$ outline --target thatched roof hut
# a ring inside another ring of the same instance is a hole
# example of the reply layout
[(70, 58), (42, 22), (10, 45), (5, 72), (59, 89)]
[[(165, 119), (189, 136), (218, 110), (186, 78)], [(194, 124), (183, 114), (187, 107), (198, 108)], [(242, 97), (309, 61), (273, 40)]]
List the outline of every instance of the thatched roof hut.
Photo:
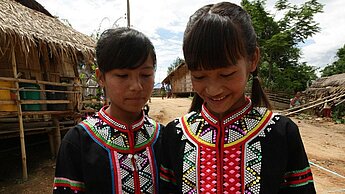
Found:
[[(27, 179), (26, 159), (25, 148), (24, 135), (42, 133), (48, 133), (49, 137), (55, 137), (51, 144), (52, 153), (56, 154), (60, 141), (60, 129), (66, 129), (66, 121), (60, 119), (66, 116), (71, 116), (81, 111), (82, 103), (82, 88), (80, 84), (78, 69), (81, 66), (94, 63), (94, 52), (96, 40), (75, 30), (71, 27), (64, 24), (58, 19), (54, 17), (38, 3), (33, 0), (0, 0), (0, 120), (0, 139), (12, 136), (20, 136), (22, 152), (23, 166), (23, 178)], [(31, 129), (26, 128), (29, 124), (36, 127)]]
[(318, 79), (312, 83), (310, 87), (303, 91), (301, 99), (302, 99), (303, 105), (288, 109), (286, 115), (289, 115), (307, 110), (310, 112), (319, 116), (323, 116), (330, 117), (330, 114), (325, 110), (329, 109), (333, 109), (344, 103), (345, 103), (345, 73), (334, 75), (327, 77), (323, 77)]
[(24, 6), (37, 11), (42, 13), (48, 16), (53, 17), (42, 5), (37, 2), (33, 0), (14, 0), (23, 5), (24, 5)]
[[(4, 76), (13, 75), (11, 64), (12, 53), (14, 52), (18, 69), (35, 70), (45, 71), (48, 70), (56, 70), (49, 73), (54, 74), (59, 74), (64, 77), (73, 77), (77, 74), (73, 66), (81, 62), (88, 63), (93, 62), (94, 54), (95, 41), (90, 37), (78, 32), (72, 28), (65, 25), (55, 17), (47, 15), (29, 8), (13, 0), (2, 0), (0, 3), (0, 62), (0, 76)], [(32, 77), (39, 80), (43, 80), (40, 75), (24, 75), (28, 80)], [(27, 3), (38, 9), (37, 2), (33, 1), (25, 1), (34, 3)], [(60, 81), (52, 78), (50, 81)], [(65, 64), (67, 60), (69, 64)], [(45, 11), (41, 9), (40, 11)]]
[(181, 63), (181, 64), (177, 66), (175, 70), (169, 73), (169, 74), (162, 82), (162, 83), (167, 84), (171, 86), (171, 91), (174, 96), (190, 96), (194, 92), (191, 81), (191, 75), (189, 70), (188, 69), (186, 64), (185, 63)]
[(338, 74), (327, 77), (322, 77), (314, 81), (309, 88), (308, 87), (304, 93), (309, 99), (317, 100), (315, 99), (319, 98), (326, 97), (326, 96), (340, 94), (344, 94), (345, 92), (345, 73), (341, 73), (343, 74)]

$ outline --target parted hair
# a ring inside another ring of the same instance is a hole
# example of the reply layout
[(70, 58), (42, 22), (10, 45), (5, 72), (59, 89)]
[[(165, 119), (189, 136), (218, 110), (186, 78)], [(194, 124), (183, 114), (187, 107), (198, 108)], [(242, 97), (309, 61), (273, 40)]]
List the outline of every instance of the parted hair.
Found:
[(120, 27), (118, 28), (108, 29), (103, 32), (100, 37), (97, 43), (96, 48), (96, 58), (98, 67), (103, 74), (114, 69), (125, 69), (123, 68), (133, 69), (143, 64), (146, 60), (148, 56), (151, 56), (155, 67), (156, 67), (156, 55), (154, 47), (152, 43), (147, 36), (140, 32), (134, 29), (126, 27)]
[[(226, 67), (237, 64), (237, 61), (241, 58), (245, 58), (250, 61), (253, 60), (256, 48), (258, 47), (257, 40), (257, 36), (253, 27), (251, 19), (248, 13), (241, 7), (235, 4), (228, 2), (223, 2), (219, 3), (206, 5), (196, 11), (190, 18), (184, 33), (183, 50), (185, 61), (189, 70), (209, 70)], [(258, 76), (258, 68), (252, 73), (253, 77), (252, 94), (251, 99), (254, 106), (264, 106), (268, 108), (271, 108), (269, 101), (261, 86)], [(191, 111), (200, 111), (203, 101), (199, 95), (195, 94), (190, 110)]]

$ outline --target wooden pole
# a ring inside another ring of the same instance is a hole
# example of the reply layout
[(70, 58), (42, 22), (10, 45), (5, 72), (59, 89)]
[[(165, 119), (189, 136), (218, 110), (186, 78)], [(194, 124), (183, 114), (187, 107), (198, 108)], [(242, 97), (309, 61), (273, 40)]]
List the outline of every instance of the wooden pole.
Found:
[(129, 0), (127, 0), (127, 27), (130, 27), (130, 7)]
[(50, 148), (52, 158), (55, 158), (56, 156), (56, 151), (54, 137), (53, 131), (48, 131), (48, 136)]
[(293, 111), (286, 114), (284, 115), (287, 116), (303, 111), (304, 110), (305, 110), (321, 105), (325, 103), (326, 102), (332, 101), (340, 98), (345, 96), (345, 94), (343, 94), (338, 96), (337, 96), (333, 98), (325, 100), (326, 101), (319, 102), (304, 108), (302, 108), (298, 110)]
[(59, 147), (60, 147), (61, 141), (60, 126), (59, 121), (57, 117), (54, 117), (53, 119), (53, 123), (55, 126), (54, 132), (55, 146), (54, 145), (55, 151), (55, 156), (57, 155)]
[[(17, 105), (18, 116), (20, 131), (19, 130), (20, 138), (21, 149), (22, 163), (22, 169), (23, 181), (25, 181), (28, 179), (27, 164), (26, 159), (27, 161), (26, 154), (25, 138), (23, 122), (23, 117), (20, 100), (19, 84), (16, 80), (15, 82), (15, 86), (17, 90), (16, 89)], [(17, 79), (18, 79), (17, 69), (15, 53), (14, 48), (12, 51), (12, 63), (14, 78)]]

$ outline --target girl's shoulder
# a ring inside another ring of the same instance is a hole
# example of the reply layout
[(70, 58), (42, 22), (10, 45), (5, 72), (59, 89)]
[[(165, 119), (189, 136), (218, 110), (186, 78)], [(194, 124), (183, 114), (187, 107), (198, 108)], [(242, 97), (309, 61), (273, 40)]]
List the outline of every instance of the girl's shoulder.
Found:
[(174, 119), (167, 123), (167, 124), (164, 128), (163, 132), (165, 136), (180, 136), (181, 132), (182, 132), (183, 122), (185, 122), (189, 120), (194, 116), (198, 114), (195, 112), (191, 112), (182, 116), (174, 118)]
[(270, 128), (271, 133), (289, 138), (293, 138), (293, 139), (300, 136), (299, 128), (297, 124), (290, 118), (286, 116), (280, 114), (274, 113), (272, 118), (267, 127), (269, 130)]
[(176, 128), (174, 127), (180, 128), (183, 121), (189, 121), (194, 118), (195, 118), (199, 115), (201, 114), (193, 111), (191, 112), (190, 112), (182, 116), (174, 118), (173, 120), (168, 123), (166, 127), (172, 127)]

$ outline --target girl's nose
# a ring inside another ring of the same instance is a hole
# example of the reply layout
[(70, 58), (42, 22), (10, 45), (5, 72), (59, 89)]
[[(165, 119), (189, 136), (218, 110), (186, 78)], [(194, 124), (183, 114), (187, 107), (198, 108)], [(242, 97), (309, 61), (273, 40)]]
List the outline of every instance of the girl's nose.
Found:
[(206, 92), (208, 95), (215, 96), (220, 95), (223, 91), (222, 87), (218, 84), (214, 82), (211, 82), (206, 88)]
[(131, 79), (130, 82), (129, 90), (138, 91), (138, 90), (142, 90), (143, 88), (141, 80), (138, 78), (133, 78), (135, 79)]

